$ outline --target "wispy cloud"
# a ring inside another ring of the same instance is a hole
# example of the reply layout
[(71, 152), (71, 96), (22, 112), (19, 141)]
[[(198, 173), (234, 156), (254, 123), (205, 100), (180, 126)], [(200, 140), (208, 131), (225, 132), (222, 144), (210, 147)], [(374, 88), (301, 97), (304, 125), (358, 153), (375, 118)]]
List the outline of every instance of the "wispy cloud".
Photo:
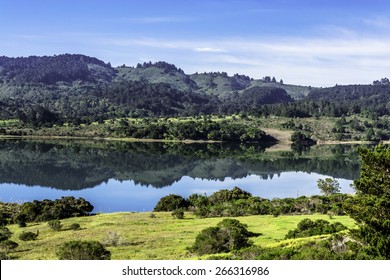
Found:
[(390, 54), (390, 36), (365, 37), (361, 36), (332, 36), (328, 34), (322, 34), (312, 38), (298, 37), (250, 38), (246, 37), (239, 38), (185, 39), (176, 39), (128, 36), (124, 35), (115, 36), (108, 34), (71, 34), (63, 37), (63, 42), (76, 40), (79, 42), (77, 51), (92, 55), (116, 65), (126, 64), (133, 65), (139, 62), (164, 60), (175, 64), (188, 73), (208, 71), (224, 71), (230, 74), (238, 73), (248, 75), (255, 78), (260, 78), (266, 75), (274, 76), (278, 79), (282, 78), (287, 83), (317, 86), (330, 86), (335, 84), (362, 83), (370, 83), (374, 80), (384, 77), (389, 76)]
[(227, 51), (221, 48), (205, 47), (198, 47), (193, 49), (197, 52), (210, 53), (222, 53)]
[(362, 19), (362, 22), (366, 25), (372, 27), (384, 29), (390, 29), (390, 18), (386, 17), (376, 17), (372, 18), (366, 18)]
[(120, 21), (129, 23), (142, 24), (155, 24), (172, 23), (176, 23), (193, 22), (199, 20), (195, 17), (183, 16), (159, 16), (155, 17), (137, 17), (125, 18), (121, 18)]

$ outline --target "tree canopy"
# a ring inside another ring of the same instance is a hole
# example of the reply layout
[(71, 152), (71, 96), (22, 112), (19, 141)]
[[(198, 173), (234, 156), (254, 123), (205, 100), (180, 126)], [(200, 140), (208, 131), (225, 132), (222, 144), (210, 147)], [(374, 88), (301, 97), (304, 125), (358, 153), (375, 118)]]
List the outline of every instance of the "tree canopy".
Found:
[(359, 228), (355, 233), (356, 238), (367, 245), (367, 250), (368, 254), (381, 258), (390, 259), (390, 148), (380, 144), (372, 150), (365, 148), (361, 148), (359, 152), (363, 162), (361, 169), (361, 173), (360, 178), (354, 181), (354, 185), (356, 190), (356, 195), (347, 201), (345, 206), (348, 213), (358, 223)]

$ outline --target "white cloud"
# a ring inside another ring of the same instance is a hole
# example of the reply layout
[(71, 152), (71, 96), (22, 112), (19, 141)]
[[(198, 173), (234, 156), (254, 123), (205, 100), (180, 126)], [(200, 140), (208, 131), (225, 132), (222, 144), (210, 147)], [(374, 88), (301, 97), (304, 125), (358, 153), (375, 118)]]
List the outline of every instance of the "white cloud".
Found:
[(260, 78), (266, 75), (274, 76), (278, 79), (283, 79), (285, 83), (318, 86), (332, 86), (337, 84), (370, 83), (374, 80), (389, 76), (390, 54), (390, 36), (374, 37), (351, 36), (341, 37), (334, 37), (330, 36), (311, 38), (298, 37), (250, 38), (181, 39), (161, 39), (142, 37), (119, 36), (92, 34), (71, 34), (63, 38), (64, 43), (70, 38), (79, 42), (77, 52), (98, 57), (115, 65), (120, 65), (124, 63), (128, 65), (135, 65), (139, 62), (164, 60), (181, 68), (187, 73), (210, 71), (224, 71), (231, 75), (236, 73), (245, 74), (255, 78)]
[(179, 23), (192, 22), (197, 20), (198, 19), (194, 17), (184, 16), (160, 16), (158, 17), (139, 17), (125, 18), (121, 18), (120, 21), (125, 22), (139, 24), (152, 24), (171, 23)]
[(220, 48), (204, 47), (200, 47), (193, 49), (197, 52), (214, 53), (222, 53), (227, 51), (225, 50)]

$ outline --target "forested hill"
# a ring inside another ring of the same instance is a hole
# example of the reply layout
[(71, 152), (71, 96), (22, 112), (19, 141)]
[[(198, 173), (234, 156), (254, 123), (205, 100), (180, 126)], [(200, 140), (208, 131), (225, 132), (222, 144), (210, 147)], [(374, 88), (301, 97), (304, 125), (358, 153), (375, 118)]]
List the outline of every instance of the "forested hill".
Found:
[(58, 82), (72, 83), (76, 81), (93, 82), (99, 82), (106, 81), (111, 82), (115, 75), (115, 71), (108, 62), (107, 64), (100, 60), (83, 55), (77, 55), (63, 54), (65, 55), (36, 57), (38, 56), (15, 58), (9, 58), (4, 56), (0, 57), (0, 83), (8, 83), (12, 85), (35, 84), (42, 83), (48, 85), (52, 85)]
[(315, 88), (287, 84), (273, 77), (265, 76), (261, 79), (254, 79), (244, 75), (237, 74), (230, 76), (224, 72), (186, 74), (182, 69), (166, 62), (140, 63), (134, 67), (121, 66), (117, 68), (96, 58), (80, 55), (65, 54), (54, 56), (9, 58), (4, 56), (0, 57), (0, 118), (17, 118), (25, 120), (37, 114), (46, 115), (51, 119), (71, 119), (80, 118), (92, 120), (99, 118), (160, 116), (180, 116), (206, 114), (252, 113), (259, 115), (273, 114), (294, 117), (319, 116), (323, 115), (336, 116), (369, 111), (378, 115), (387, 114), (390, 97), (390, 87), (385, 78), (370, 85), (338, 86), (330, 88)]

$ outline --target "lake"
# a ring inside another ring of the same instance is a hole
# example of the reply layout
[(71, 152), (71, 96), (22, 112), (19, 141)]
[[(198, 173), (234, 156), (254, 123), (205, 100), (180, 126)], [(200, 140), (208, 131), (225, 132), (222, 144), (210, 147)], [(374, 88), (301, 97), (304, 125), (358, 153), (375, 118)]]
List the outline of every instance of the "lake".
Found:
[(350, 185), (359, 175), (359, 161), (356, 145), (321, 145), (302, 150), (280, 151), (268, 151), (268, 147), (256, 145), (224, 144), (219, 143), (209, 144), (159, 143), (108, 141), (96, 141), (56, 140), (46, 141), (2, 140), (0, 144), (0, 202), (22, 202), (47, 199), (55, 199), (65, 196), (83, 197), (95, 206), (94, 212), (143, 211), (151, 211), (160, 198), (169, 194), (176, 194), (186, 197), (194, 193), (209, 194), (222, 189), (230, 189), (237, 186), (257, 196), (271, 199), (276, 197), (280, 198), (319, 194), (316, 181), (320, 178), (332, 177), (340, 181), (341, 191), (345, 193), (354, 193)]

